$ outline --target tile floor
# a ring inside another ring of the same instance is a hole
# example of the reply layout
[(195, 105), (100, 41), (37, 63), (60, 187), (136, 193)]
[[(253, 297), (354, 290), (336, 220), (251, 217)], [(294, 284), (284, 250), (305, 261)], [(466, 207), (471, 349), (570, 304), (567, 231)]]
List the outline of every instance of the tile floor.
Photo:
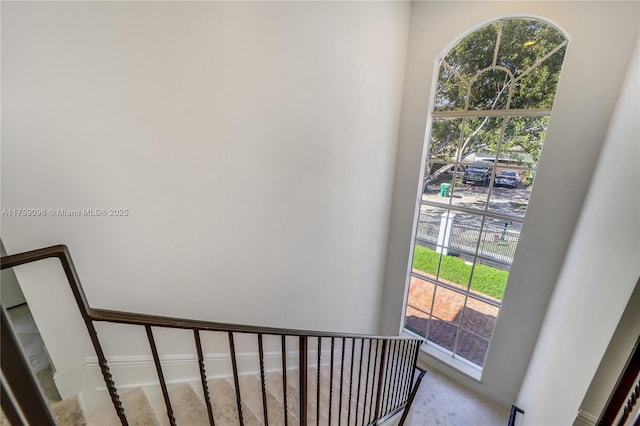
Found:
[(413, 403), (410, 416), (405, 425), (412, 426), (502, 426), (507, 425), (510, 411), (483, 397), (476, 392), (458, 383), (432, 368), (427, 367), (428, 372), (424, 379)]
[[(499, 426), (507, 424), (509, 414), (508, 410), (484, 398), (480, 395), (447, 377), (436, 370), (428, 367), (428, 372), (423, 381), (414, 401), (410, 415), (406, 424), (410, 426)], [(44, 345), (26, 304), (8, 310), (14, 329), (30, 361), (32, 367), (47, 397), (51, 400), (59, 400), (60, 398), (53, 382), (53, 373), (44, 349)]]

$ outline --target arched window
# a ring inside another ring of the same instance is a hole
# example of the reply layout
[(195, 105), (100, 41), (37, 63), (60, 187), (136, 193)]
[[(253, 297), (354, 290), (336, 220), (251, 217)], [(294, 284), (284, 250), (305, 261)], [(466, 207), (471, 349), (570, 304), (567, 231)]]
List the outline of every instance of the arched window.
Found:
[(417, 221), (405, 322), (405, 329), (426, 337), (427, 343), (481, 368), (484, 364), (530, 197), (568, 40), (559, 30), (542, 21), (523, 18), (508, 18), (489, 23), (463, 38), (441, 58), (422, 180), (423, 189)]

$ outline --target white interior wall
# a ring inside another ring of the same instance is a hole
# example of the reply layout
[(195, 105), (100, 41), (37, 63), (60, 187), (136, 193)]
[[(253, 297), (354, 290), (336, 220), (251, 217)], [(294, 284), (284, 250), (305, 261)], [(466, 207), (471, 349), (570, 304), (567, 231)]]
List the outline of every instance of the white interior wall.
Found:
[[(70, 249), (91, 304), (97, 307), (238, 323), (368, 333), (377, 331), (404, 71), (410, 4), (401, 2), (2, 2), (2, 208), (82, 209), (87, 208), (128, 208), (126, 217), (2, 217), (2, 236), (9, 254), (64, 242)], [(56, 368), (62, 368), (90, 351), (84, 330), (54, 261), (40, 266), (18, 268), (18, 276)], [(127, 334), (107, 335), (109, 353), (126, 353)]]
[[(595, 166), (638, 34), (638, 2), (415, 2), (412, 8), (402, 113), (391, 216), (386, 274), (381, 315), (381, 332), (396, 333), (401, 328), (414, 215), (418, 191), (419, 175), (436, 61), (445, 50), (470, 30), (499, 17), (524, 15), (541, 17), (555, 23), (568, 34), (570, 39), (540, 166), (502, 307), (480, 383), (467, 379), (467, 383), (504, 405), (514, 401), (526, 372), (534, 346)], [(586, 294), (589, 299), (598, 300), (601, 295)]]
[(640, 276), (640, 223), (640, 195), (638, 188), (640, 181), (640, 98), (640, 53), (637, 46), (594, 176), (584, 207), (546, 315), (531, 363), (518, 397), (518, 403), (526, 412), (523, 424), (533, 425), (548, 424), (566, 425), (572, 423), (616, 329)]

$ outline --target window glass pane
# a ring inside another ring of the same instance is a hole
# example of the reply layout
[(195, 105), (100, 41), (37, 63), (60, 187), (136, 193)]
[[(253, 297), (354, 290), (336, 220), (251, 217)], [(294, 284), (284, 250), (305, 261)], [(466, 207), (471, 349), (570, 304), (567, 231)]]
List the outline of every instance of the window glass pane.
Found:
[(433, 295), (435, 287), (434, 284), (414, 276), (410, 277), (410, 283), (408, 305), (426, 313), (430, 313), (433, 300)]
[(566, 47), (563, 47), (556, 52), (548, 59), (536, 67), (521, 79), (516, 81), (510, 106), (513, 109), (551, 109), (553, 105), (561, 67)]
[[(564, 41), (564, 36), (557, 30), (549, 25), (539, 21), (523, 19), (507, 19), (502, 22), (500, 45), (496, 64), (507, 68), (517, 77), (532, 66)], [(563, 60), (564, 55), (562, 54), (552, 60), (547, 59), (550, 74), (559, 73)], [(544, 86), (543, 92), (549, 92), (552, 97), (555, 93), (555, 86), (551, 87)]]
[(539, 161), (543, 144), (546, 134), (549, 116), (543, 117), (513, 117), (509, 119), (505, 127), (505, 132), (503, 142), (500, 148), (499, 163), (521, 167), (530, 168), (536, 168)]
[(456, 184), (451, 194), (451, 205), (460, 206), (481, 210), (485, 210), (488, 198), (490, 184), (493, 171), (493, 167), (488, 166), (484, 164), (473, 164), (465, 167), (462, 177), (456, 179)]
[(413, 266), (413, 271), (419, 274), (430, 278), (435, 279), (437, 275), (440, 263), (441, 254), (434, 248), (421, 245), (417, 242), (414, 249)]
[[(429, 159), (438, 159), (444, 162), (450, 162), (457, 161), (458, 151), (460, 144), (461, 129), (463, 118), (457, 118), (453, 119), (447, 118), (437, 118), (433, 120), (429, 148)], [(429, 170), (428, 176), (438, 171), (438, 167)]]
[[(436, 163), (429, 163), (428, 169), (439, 169), (444, 172), (436, 178), (434, 177), (425, 181), (422, 197), (423, 201), (427, 201), (444, 204), (450, 204), (454, 186), (461, 180), (455, 177), (453, 172), (454, 168), (453, 164)], [(430, 164), (434, 164), (434, 166), (430, 168)]]
[(440, 286), (436, 286), (436, 293), (433, 308), (433, 314), (439, 318), (457, 325), (460, 323), (463, 308), (465, 301), (465, 296), (460, 293)]
[(495, 162), (497, 155), (498, 145), (502, 138), (502, 129), (505, 118), (501, 117), (466, 117), (463, 122), (463, 137), (460, 157), (462, 162), (469, 164), (486, 163), (491, 163)]
[(526, 212), (531, 191), (531, 185), (527, 185), (528, 178), (533, 172), (526, 170), (522, 170), (506, 168), (498, 168), (491, 193), (489, 204), (490, 211), (523, 218)]
[(497, 110), (506, 108), (512, 80), (508, 73), (500, 69), (491, 69), (476, 75), (471, 88), (469, 106), (469, 110)]
[(490, 304), (475, 298), (469, 296), (462, 319), (462, 328), (487, 339), (491, 338), (497, 317), (499, 308)]
[(452, 225), (451, 235), (448, 246), (451, 254), (456, 255), (467, 262), (473, 261), (481, 234), (482, 216), (461, 212), (456, 212)]
[(450, 252), (450, 254), (442, 256), (441, 264), (438, 278), (440, 282), (445, 282), (465, 290), (468, 288), (472, 269), (471, 262), (467, 261), (463, 258)]
[(405, 324), (405, 328), (423, 337), (427, 336), (426, 335), (426, 331), (428, 326), (429, 319), (429, 315), (425, 313), (410, 306), (408, 306), (406, 311)]
[(522, 183), (526, 188), (528, 192), (525, 198), (528, 203), (530, 196), (533, 186), (535, 178), (536, 172), (534, 171), (530, 171), (526, 170), (521, 172), (522, 178)]
[(495, 49), (498, 31), (498, 23), (496, 22), (481, 28), (464, 38), (450, 50), (444, 58), (444, 60), (460, 73), (462, 76), (468, 80), (479, 71), (492, 65)]
[(429, 327), (429, 331), (428, 340), (448, 350), (453, 351), (458, 327), (440, 319), (432, 317)]
[(485, 296), (497, 301), (502, 300), (503, 295), (507, 282), (511, 263), (519, 235), (519, 231), (505, 230), (504, 226), (499, 226), (505, 222), (494, 221), (487, 217), (478, 251), (478, 256), (473, 270), (471, 282), (471, 292)]
[(442, 220), (442, 215), (448, 210), (431, 206), (421, 205), (420, 208), (419, 220), (416, 237), (418, 245), (428, 246), (435, 249), (438, 239), (440, 227)]
[(460, 330), (460, 335), (456, 350), (456, 354), (464, 358), (481, 367), (485, 364), (484, 363), (488, 349), (488, 341), (463, 330)]
[(464, 109), (467, 95), (467, 87), (455, 74), (451, 69), (442, 64), (440, 66), (438, 82), (437, 83), (435, 104), (434, 111), (447, 111), (462, 110)]
[(478, 256), (490, 261), (504, 263), (509, 265), (512, 263), (521, 230), (521, 224), (508, 220), (503, 220), (487, 217), (483, 227), (483, 232), (478, 251)]

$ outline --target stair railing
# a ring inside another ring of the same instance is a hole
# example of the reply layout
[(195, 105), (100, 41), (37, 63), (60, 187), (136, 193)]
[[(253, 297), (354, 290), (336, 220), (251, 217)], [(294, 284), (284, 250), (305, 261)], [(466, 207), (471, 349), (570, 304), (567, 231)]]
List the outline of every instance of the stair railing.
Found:
[(508, 421), (508, 426), (515, 426), (516, 419), (518, 414), (523, 414), (524, 416), (524, 410), (515, 405), (512, 405), (510, 411), (510, 415)]
[[(597, 423), (599, 426), (616, 425), (621, 426), (625, 424), (633, 410), (636, 403), (640, 396), (640, 336), (639, 336), (624, 367), (601, 415)], [(634, 426), (640, 424), (640, 414), (636, 419), (632, 419)]]
[[(300, 425), (309, 424), (310, 402), (314, 405), (315, 424), (319, 425), (321, 416), (326, 416), (329, 424), (343, 425), (344, 412), (346, 408), (346, 423), (350, 425), (379, 425), (403, 411), (400, 424), (404, 423), (425, 371), (416, 364), (422, 339), (402, 336), (394, 337), (360, 335), (242, 325), (168, 317), (93, 308), (89, 305), (67, 247), (64, 244), (2, 257), (1, 270), (49, 258), (59, 259), (89, 334), (111, 400), (122, 425), (127, 426), (128, 421), (105, 355), (94, 326), (95, 321), (140, 326), (145, 329), (165, 404), (167, 417), (172, 426), (176, 423), (157, 345), (154, 329), (177, 329), (192, 330), (201, 383), (210, 424), (215, 425), (215, 419), (202, 350), (202, 334), (208, 332), (227, 333), (239, 424), (244, 426), (242, 396), (235, 344), (236, 334), (249, 334), (257, 337), (264, 424), (269, 425), (269, 406), (267, 402), (264, 357), (264, 337), (279, 338), (281, 343), (282, 381), (284, 424), (288, 425), (290, 414), (287, 408), (287, 394), (296, 389), (288, 389), (287, 372), (290, 368), (287, 364), (287, 338), (297, 338), (299, 412), (297, 416)], [(316, 368), (315, 402), (309, 398), (310, 370)], [(323, 403), (321, 396), (321, 382), (323, 378), (329, 389), (329, 399)], [(315, 366), (309, 363), (310, 343), (315, 343), (317, 353)], [(329, 378), (320, 374), (329, 357)], [(338, 410), (331, 412), (334, 404), (338, 404)], [(3, 373), (5, 370), (5, 360), (3, 356)], [(322, 347), (330, 349), (328, 355)]]

